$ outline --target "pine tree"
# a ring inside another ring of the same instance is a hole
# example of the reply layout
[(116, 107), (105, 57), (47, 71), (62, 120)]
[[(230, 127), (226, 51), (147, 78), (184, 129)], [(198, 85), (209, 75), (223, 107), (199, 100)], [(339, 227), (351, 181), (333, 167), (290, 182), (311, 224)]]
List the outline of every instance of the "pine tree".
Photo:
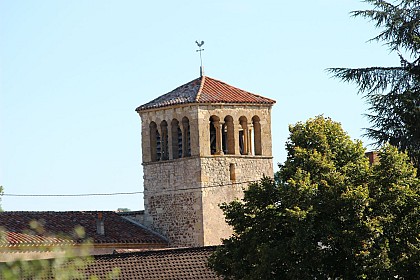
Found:
[(374, 8), (368, 10), (352, 11), (353, 17), (362, 17), (368, 19), (375, 24), (375, 27), (381, 29), (380, 33), (370, 41), (385, 42), (391, 52), (399, 56), (401, 65), (393, 67), (375, 67), (351, 69), (347, 68), (333, 68), (327, 69), (336, 77), (347, 82), (352, 82), (356, 84), (359, 92), (365, 97), (370, 107), (367, 117), (371, 123), (371, 127), (366, 129), (366, 135), (375, 141), (378, 147), (387, 142), (396, 147), (401, 151), (407, 151), (416, 168), (420, 168), (420, 1), (414, 0), (385, 1), (380, 0), (364, 0)]

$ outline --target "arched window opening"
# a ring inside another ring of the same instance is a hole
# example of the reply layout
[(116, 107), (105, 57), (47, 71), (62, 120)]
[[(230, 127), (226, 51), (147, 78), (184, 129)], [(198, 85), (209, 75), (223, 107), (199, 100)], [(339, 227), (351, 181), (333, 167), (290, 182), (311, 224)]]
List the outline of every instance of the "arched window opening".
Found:
[(161, 159), (163, 160), (167, 160), (169, 159), (168, 142), (168, 125), (166, 121), (162, 121), (160, 127), (161, 125)]
[(155, 122), (151, 122), (149, 126), (150, 132), (150, 147), (151, 161), (159, 161), (161, 156), (161, 146), (160, 135), (157, 128), (157, 124)]
[(179, 125), (179, 121), (175, 119), (173, 119), (171, 123), (171, 133), (172, 153), (172, 158), (174, 159), (181, 158), (182, 156), (182, 133), (181, 129)]
[(213, 123), (213, 121), (211, 117), (210, 119), (210, 150), (212, 155), (216, 153), (216, 129)]
[(186, 117), (185, 116), (182, 120), (182, 125), (183, 129), (182, 136), (183, 141), (182, 142), (182, 153), (183, 157), (187, 157), (191, 156), (191, 152), (190, 133), (190, 128), (189, 119)]
[(220, 120), (219, 117), (215, 116), (211, 116), (209, 120), (210, 140), (210, 150), (212, 155), (219, 154), (221, 153), (222, 139), (220, 124)]
[(224, 120), (223, 131), (223, 135), (222, 133), (223, 139), (223, 150), (225, 154), (235, 154), (235, 148), (234, 131), (234, 127), (233, 118), (230, 116), (226, 116)]
[(239, 122), (241, 127), (239, 131), (239, 146), (240, 154), (242, 155), (246, 155), (249, 153), (248, 144), (248, 133), (247, 118), (243, 116), (241, 118), (240, 116)]
[(262, 148), (261, 129), (260, 118), (257, 116), (252, 117), (253, 129), (254, 134), (253, 135), (253, 139), (255, 155), (262, 155)]

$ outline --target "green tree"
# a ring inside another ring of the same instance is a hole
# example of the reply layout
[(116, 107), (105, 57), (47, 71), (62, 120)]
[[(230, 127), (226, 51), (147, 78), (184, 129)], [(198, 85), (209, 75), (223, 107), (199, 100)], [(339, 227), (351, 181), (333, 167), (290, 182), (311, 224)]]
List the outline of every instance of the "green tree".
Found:
[(229, 279), (412, 279), (419, 275), (419, 236), (420, 206), (419, 185), (415, 170), (405, 155), (387, 145), (380, 153), (380, 163), (371, 167), (366, 159), (361, 141), (352, 141), (338, 123), (319, 117), (289, 127), (290, 135), (286, 145), (288, 154), (286, 162), (281, 166), (275, 180), (267, 177), (249, 187), (245, 192), (243, 201), (235, 201), (221, 206), (227, 221), (233, 228), (234, 233), (230, 238), (223, 240), (223, 244), (210, 259), (210, 265), (218, 273)]
[(390, 51), (399, 55), (401, 65), (390, 67), (375, 67), (351, 69), (347, 68), (334, 68), (328, 69), (334, 76), (344, 81), (356, 83), (359, 91), (367, 101), (370, 107), (367, 116), (372, 126), (366, 130), (366, 135), (375, 141), (378, 146), (388, 143), (397, 147), (402, 151), (406, 151), (418, 169), (420, 165), (420, 30), (420, 2), (416, 0), (385, 1), (381, 0), (364, 0), (374, 8), (367, 10), (352, 11), (352, 16), (366, 18), (373, 22), (382, 31), (370, 41), (384, 42), (388, 47)]
[(370, 242), (369, 261), (367, 268), (368, 275), (377, 279), (418, 279), (420, 272), (420, 188), (419, 181), (416, 177), (416, 170), (410, 162), (406, 154), (400, 153), (394, 147), (387, 145), (380, 151), (380, 164), (372, 166), (369, 189), (370, 195), (368, 217), (372, 226), (373, 237)]

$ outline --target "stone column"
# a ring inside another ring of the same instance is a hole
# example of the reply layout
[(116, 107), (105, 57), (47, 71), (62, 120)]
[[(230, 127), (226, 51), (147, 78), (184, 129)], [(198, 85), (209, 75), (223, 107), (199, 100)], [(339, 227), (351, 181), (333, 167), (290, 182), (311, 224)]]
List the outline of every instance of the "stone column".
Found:
[(234, 149), (236, 155), (240, 155), (240, 149), (239, 140), (240, 142), (239, 135), (239, 131), (241, 130), (242, 126), (240, 124), (236, 123), (234, 125), (235, 144)]
[(252, 135), (253, 129), (252, 124), (248, 124), (248, 154), (252, 155), (253, 153), (253, 151), (252, 146), (253, 148), (252, 141)]
[(244, 155), (248, 155), (249, 153), (248, 138), (249, 140), (248, 133), (247, 122), (245, 121), (241, 121), (241, 125), (243, 130), (243, 135), (244, 139), (243, 144), (243, 153)]
[(216, 132), (216, 155), (223, 155), (222, 142), (222, 129), (223, 123), (219, 121), (214, 121), (213, 124), (215, 128)]

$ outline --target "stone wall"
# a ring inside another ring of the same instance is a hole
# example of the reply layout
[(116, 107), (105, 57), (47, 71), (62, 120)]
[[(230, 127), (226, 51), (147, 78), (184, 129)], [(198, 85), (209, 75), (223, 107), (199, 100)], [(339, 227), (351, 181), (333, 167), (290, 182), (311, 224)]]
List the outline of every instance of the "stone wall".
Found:
[(200, 180), (201, 175), (200, 164), (200, 159), (197, 157), (191, 157), (174, 160), (144, 164), (144, 186), (145, 208), (145, 225), (168, 238), (171, 246), (203, 246), (201, 195)]
[[(258, 181), (264, 175), (273, 177), (273, 167), (271, 157), (237, 156), (219, 156), (217, 157), (202, 157), (202, 184), (203, 188), (202, 195), (203, 221), (204, 245), (213, 245), (221, 243), (221, 238), (228, 238), (232, 233), (231, 228), (225, 223), (223, 213), (219, 206), (222, 203), (226, 202), (228, 203), (234, 200), (243, 198), (243, 191), (251, 182)], [(231, 174), (230, 169), (234, 164), (235, 180), (231, 180)]]

